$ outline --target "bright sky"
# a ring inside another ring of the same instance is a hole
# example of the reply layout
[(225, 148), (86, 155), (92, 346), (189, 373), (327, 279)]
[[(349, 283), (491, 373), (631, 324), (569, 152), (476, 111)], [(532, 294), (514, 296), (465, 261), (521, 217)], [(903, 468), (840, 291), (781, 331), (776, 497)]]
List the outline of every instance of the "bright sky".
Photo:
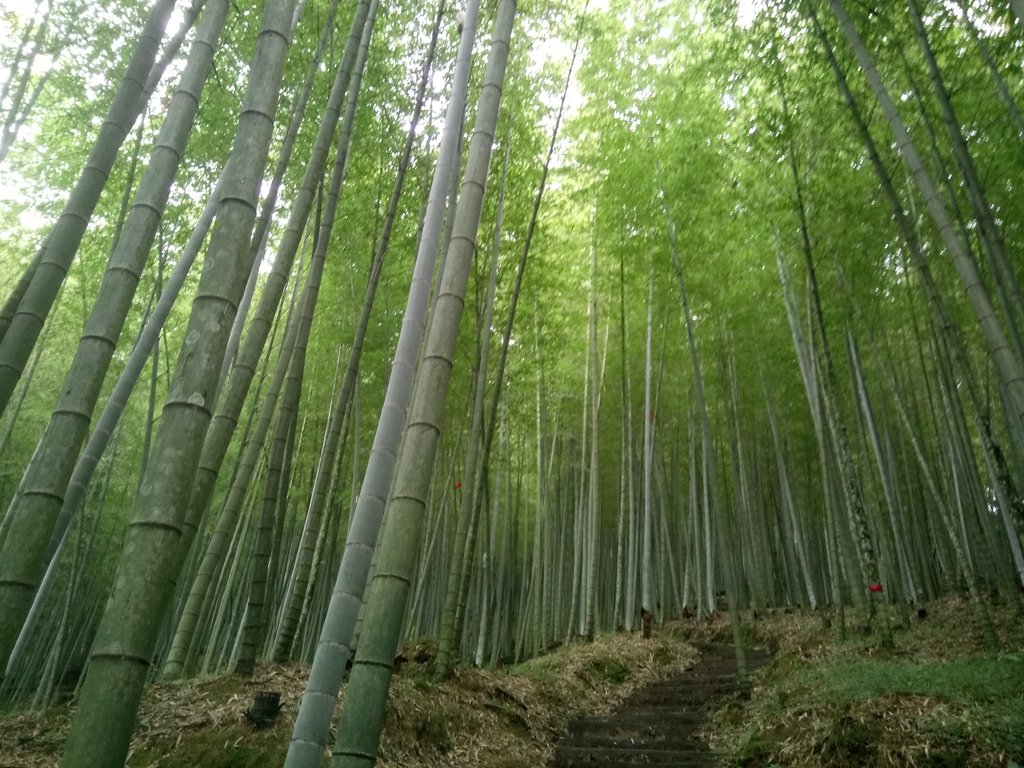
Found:
[[(533, 45), (530, 55), (534, 69), (539, 72), (547, 61), (552, 60), (568, 62), (572, 55), (572, 39), (551, 39)], [(757, 14), (765, 8), (767, 0), (736, 0), (737, 21), (742, 28), (748, 28), (753, 22)], [(582, 104), (583, 99), (574, 77), (566, 99), (566, 117), (570, 117), (577, 112)], [(553, 128), (558, 107), (559, 93), (551, 95), (548, 105), (551, 111), (544, 123), (543, 129), (549, 133)], [(608, 10), (610, 0), (588, 0), (588, 12), (603, 12)], [(584, 48), (580, 56), (587, 55)], [(582, 62), (577, 60), (577, 69)]]
[[(36, 0), (0, 0), (0, 42), (10, 45), (14, 35), (9, 21), (13, 18), (25, 20), (38, 10)], [(544, 45), (536, 46), (530, 55), (537, 70), (541, 69), (545, 61), (551, 59), (569, 60), (572, 52), (571, 41), (551, 40)], [(24, 181), (16, 178), (10, 172), (0, 175), (0, 199), (16, 199), (24, 194)], [(766, 0), (737, 0), (737, 16), (741, 26), (749, 26), (758, 12), (764, 8)], [(579, 90), (573, 84), (568, 97), (567, 111), (570, 115), (578, 109), (582, 100)], [(609, 0), (589, 0), (589, 10), (599, 12), (609, 10)], [(49, 57), (41, 56), (36, 61), (35, 70), (42, 71), (53, 65)], [(36, 220), (37, 216), (29, 215), (22, 224), (28, 226), (38, 226), (44, 223)], [(181, 13), (177, 11), (170, 25), (172, 31), (182, 23)], [(7, 73), (6, 67), (0, 61), (0, 78), (6, 79)], [(31, 133), (26, 131), (19, 140), (31, 140)], [(557, 94), (554, 103), (550, 105), (553, 110), (557, 110)], [(549, 118), (553, 125), (554, 114)]]

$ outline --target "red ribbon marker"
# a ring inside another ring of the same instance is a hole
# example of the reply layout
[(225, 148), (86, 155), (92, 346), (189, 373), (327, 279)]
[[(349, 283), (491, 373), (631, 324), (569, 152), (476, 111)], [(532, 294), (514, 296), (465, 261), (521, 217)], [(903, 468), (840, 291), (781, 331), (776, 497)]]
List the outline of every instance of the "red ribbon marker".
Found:
[(878, 593), (883, 593), (883, 585), (879, 583), (872, 583), (867, 586), (869, 592)]
[(459, 490), (461, 489), (463, 485), (460, 479), (455, 482), (454, 489)]

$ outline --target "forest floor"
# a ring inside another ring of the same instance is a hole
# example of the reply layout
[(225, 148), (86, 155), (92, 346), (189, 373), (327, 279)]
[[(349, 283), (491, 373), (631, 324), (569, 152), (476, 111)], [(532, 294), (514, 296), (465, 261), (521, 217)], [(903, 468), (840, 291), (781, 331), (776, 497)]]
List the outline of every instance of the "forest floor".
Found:
[[(927, 605), (927, 618), (897, 617), (896, 648), (884, 651), (875, 635), (859, 632), (848, 610), (848, 639), (839, 642), (824, 613), (775, 611), (757, 618), (743, 614), (747, 643), (776, 651), (772, 663), (755, 673), (749, 696), (726, 696), (707, 722), (703, 736), (725, 765), (746, 767), (819, 766), (1024, 766), (1024, 625), (1006, 606), (992, 606), (1002, 647), (997, 653), (984, 650), (976, 614), (965, 600), (953, 598)], [(592, 643), (573, 643), (519, 665), (490, 670), (460, 667), (448, 682), (431, 682), (432, 648), (426, 645), (407, 648), (393, 684), (379, 766), (383, 768), (538, 768), (549, 763), (571, 719), (607, 713), (644, 684), (677, 674), (697, 660), (699, 644), (730, 641), (728, 619), (720, 615), (713, 619), (676, 621), (656, 629), (651, 641), (626, 633), (603, 635)], [(224, 675), (158, 684), (148, 687), (128, 764), (131, 768), (240, 768), (281, 765), (305, 681), (305, 667), (259, 667), (252, 681)], [(0, 716), (0, 768), (56, 767), (74, 708), (66, 703), (46, 712)], [(278, 691), (284, 706), (274, 725), (255, 731), (243, 715), (257, 692)]]

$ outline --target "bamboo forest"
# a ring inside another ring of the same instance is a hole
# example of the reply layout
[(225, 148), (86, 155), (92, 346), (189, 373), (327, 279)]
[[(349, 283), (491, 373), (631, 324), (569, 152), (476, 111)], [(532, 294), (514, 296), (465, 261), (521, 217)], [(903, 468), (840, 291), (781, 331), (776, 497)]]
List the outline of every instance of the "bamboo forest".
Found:
[[(0, 767), (287, 766), (843, 765), (1018, 766), (1024, 750), (1024, 0), (395, 0), (0, 0)], [(628, 714), (681, 673), (725, 690), (725, 664), (737, 690), (701, 708), (703, 746), (642, 751), (603, 720), (592, 741), (554, 746), (578, 718)]]

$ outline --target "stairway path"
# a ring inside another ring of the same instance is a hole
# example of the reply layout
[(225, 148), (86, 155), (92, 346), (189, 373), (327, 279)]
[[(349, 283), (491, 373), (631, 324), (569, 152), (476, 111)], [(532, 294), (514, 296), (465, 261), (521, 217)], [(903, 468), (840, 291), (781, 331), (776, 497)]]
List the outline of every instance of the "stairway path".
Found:
[[(711, 644), (698, 646), (702, 656), (694, 665), (676, 676), (648, 684), (625, 699), (616, 711), (604, 716), (583, 718), (569, 723), (569, 733), (556, 747), (552, 768), (574, 768), (581, 766), (608, 768), (623, 768), (640, 765), (686, 768), (701, 768), (715, 766), (714, 756), (697, 736), (708, 715), (722, 697), (740, 690), (733, 647), (728, 645)], [(746, 654), (749, 671), (766, 665), (771, 659), (767, 652), (751, 649)]]

